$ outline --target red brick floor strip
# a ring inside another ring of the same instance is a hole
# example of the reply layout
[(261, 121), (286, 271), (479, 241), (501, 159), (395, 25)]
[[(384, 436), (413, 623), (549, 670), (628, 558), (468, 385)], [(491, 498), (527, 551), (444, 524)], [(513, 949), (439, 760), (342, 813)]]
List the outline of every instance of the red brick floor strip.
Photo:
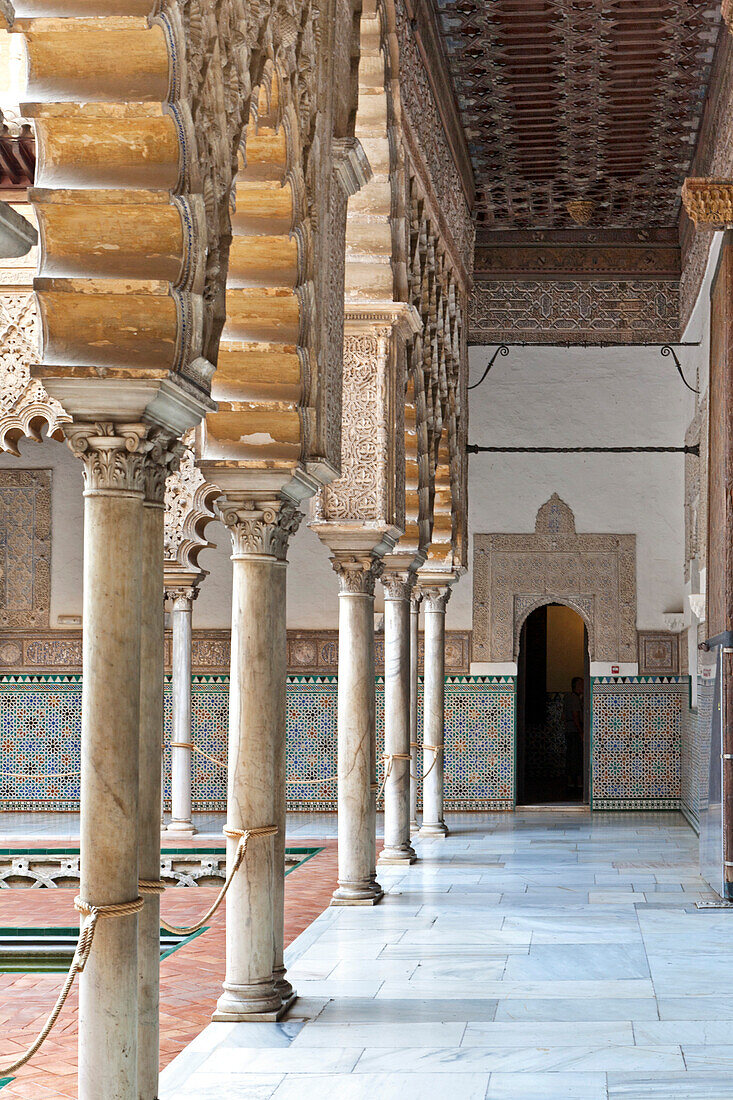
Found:
[[(161, 1068), (168, 1064), (209, 1022), (220, 991), (225, 969), (225, 906), (212, 918), (208, 930), (161, 962)], [(2, 1089), (2, 1100), (57, 1100), (77, 1097), (78, 997), (75, 986), (53, 1031), (29, 1065), (18, 1071), (14, 1081)], [(59, 974), (0, 974), (0, 1066), (11, 1063), (34, 1039), (52, 1007), (65, 976)], [(287, 946), (327, 907), (337, 879), (337, 841), (297, 840), (297, 847), (319, 847), (324, 849), (285, 878), (285, 942)], [(0, 927), (70, 927), (78, 925), (78, 914), (73, 907), (74, 889), (15, 889), (0, 891)], [(168, 889), (161, 905), (166, 918), (178, 924), (193, 922), (210, 905), (219, 890), (215, 887)]]

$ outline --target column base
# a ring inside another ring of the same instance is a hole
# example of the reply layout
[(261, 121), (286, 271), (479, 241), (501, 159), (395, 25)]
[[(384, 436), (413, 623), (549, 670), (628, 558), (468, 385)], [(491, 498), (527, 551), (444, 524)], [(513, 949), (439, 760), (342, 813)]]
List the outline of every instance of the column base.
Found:
[(191, 836), (196, 834), (197, 830), (191, 821), (170, 821), (166, 827), (166, 832), (176, 833), (178, 835), (187, 835)]
[(288, 1006), (284, 1005), (280, 995), (270, 981), (262, 986), (224, 986), (224, 991), (220, 997), (212, 1017), (212, 1022), (275, 1022), (282, 1016)]
[(411, 831), (411, 836), (419, 830), (420, 826), (418, 820), (413, 820), (409, 822), (410, 833)]
[(384, 892), (377, 884), (374, 888), (348, 888), (338, 887), (334, 893), (330, 902), (330, 906), (374, 906), (384, 897)]
[(292, 986), (285, 976), (286, 974), (286, 969), (283, 965), (282, 967), (276, 967), (273, 971), (273, 977), (276, 991), (280, 996), (283, 1003), (287, 1003), (288, 1007), (292, 1004), (297, 995)]
[(377, 865), (411, 865), (417, 861), (417, 856), (413, 848), (409, 844), (399, 848), (384, 848), (380, 854), (377, 861)]
[(424, 823), (420, 829), (418, 835), (421, 838), (443, 838), (449, 835), (449, 830), (443, 821), (435, 823)]

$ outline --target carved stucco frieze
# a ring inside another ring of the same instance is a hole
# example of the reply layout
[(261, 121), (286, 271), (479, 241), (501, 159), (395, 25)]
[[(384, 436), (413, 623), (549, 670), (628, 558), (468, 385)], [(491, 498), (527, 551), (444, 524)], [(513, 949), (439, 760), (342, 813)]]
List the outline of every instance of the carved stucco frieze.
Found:
[(261, 499), (242, 493), (229, 492), (218, 500), (217, 508), (221, 519), (231, 534), (234, 559), (261, 556), (273, 557), (279, 560), (285, 560), (289, 539), (298, 529), (302, 516), (296, 504), (280, 499)]
[(712, 229), (724, 228), (733, 224), (733, 180), (689, 177), (683, 183), (681, 197), (685, 210), (696, 227), (706, 227)]
[(509, 662), (517, 660), (522, 625), (532, 610), (549, 603), (565, 604), (578, 612), (586, 623), (591, 661), (629, 663), (637, 661), (636, 613), (636, 535), (576, 533), (573, 511), (555, 493), (538, 512), (534, 532), (521, 534), (478, 534), (474, 536), (473, 614), (473, 660), (481, 662)]
[[(5, 630), (35, 631), (49, 626), (51, 586), (51, 505), (52, 471), (40, 469), (0, 469), (0, 523), (3, 529), (0, 539), (0, 626)], [(11, 650), (16, 643), (7, 643), (5, 660), (12, 656)]]

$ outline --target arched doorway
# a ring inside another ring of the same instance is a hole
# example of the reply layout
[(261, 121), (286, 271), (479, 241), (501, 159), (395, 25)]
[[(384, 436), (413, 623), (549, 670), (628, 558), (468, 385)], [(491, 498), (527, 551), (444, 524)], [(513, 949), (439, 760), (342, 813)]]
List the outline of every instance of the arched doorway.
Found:
[(521, 634), (518, 671), (517, 747), (517, 805), (587, 802), (589, 746), (588, 672), (589, 668), (587, 631), (582, 617), (571, 607), (550, 602), (534, 610), (524, 622)]

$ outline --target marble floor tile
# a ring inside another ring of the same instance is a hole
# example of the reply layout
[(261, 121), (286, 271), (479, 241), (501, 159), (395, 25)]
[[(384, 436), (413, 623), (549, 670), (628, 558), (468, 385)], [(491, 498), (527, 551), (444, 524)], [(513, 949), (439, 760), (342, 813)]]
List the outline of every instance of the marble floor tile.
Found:
[(314, 1046), (336, 1048), (396, 1048), (452, 1046), (460, 1046), (467, 1026), (465, 1022), (450, 1023), (445, 1021), (431, 1023), (413, 1022), (408, 1018), (385, 1026), (382, 1022), (366, 1023), (334, 1023), (320, 1019), (301, 1031), (293, 1046)]
[(658, 1020), (657, 1000), (651, 995), (645, 998), (629, 999), (622, 998), (556, 999), (535, 999), (523, 1000), (519, 998), (499, 1000), (494, 1018), (498, 1021), (525, 1021), (529, 1022), (552, 1021), (605, 1021)]
[(695, 1020), (667, 1020), (653, 1021), (649, 1020), (633, 1021), (634, 1041), (640, 1045), (669, 1044), (681, 1044), (684, 1053), (687, 1046), (693, 1046), (697, 1049), (709, 1045), (729, 1045), (733, 1039), (733, 1026), (730, 1020), (721, 1019)]
[(166, 1092), (167, 1100), (269, 1100), (284, 1079), (282, 1075), (261, 1075), (235, 1081), (228, 1073), (215, 1073), (208, 1071), (202, 1074), (194, 1074), (185, 1085), (172, 1092)]
[(198, 1070), (200, 1077), (208, 1072), (221, 1074), (226, 1073), (235, 1075), (251, 1073), (265, 1075), (274, 1071), (276, 1066), (280, 1073), (316, 1074), (331, 1073), (348, 1074), (354, 1069), (362, 1052), (359, 1048), (338, 1048), (310, 1047), (306, 1044), (294, 1045), (289, 1047), (272, 1050), (221, 1047), (211, 1054)]
[(533, 1072), (521, 1073), (496, 1072), (491, 1074), (485, 1100), (607, 1100), (606, 1073), (537, 1073)]
[[(607, 1020), (592, 1022), (574, 1021), (572, 1028), (565, 1022), (537, 1022), (531, 1029), (532, 1044), (541, 1047), (550, 1047), (620, 1045), (676, 1045), (679, 1039), (663, 1039), (641, 1043), (635, 1036), (631, 1023)], [(461, 1045), (465, 1047), (526, 1047), (529, 1029), (526, 1022), (506, 1022), (496, 1021), (487, 1023), (473, 1022), (467, 1024)]]
[[(451, 1073), (455, 1070), (490, 1072), (559, 1071), (589, 1071), (632, 1070), (645, 1071), (668, 1070), (685, 1071), (685, 1064), (678, 1045), (662, 1045), (644, 1048), (629, 1044), (625, 1045), (567, 1046), (546, 1047), (526, 1046), (520, 1048), (476, 1047), (416, 1048), (365, 1050), (357, 1062), (354, 1072), (375, 1072), (378, 1065), (383, 1070)], [(292, 1046), (284, 1055), (291, 1057), (293, 1050)], [(255, 1059), (262, 1052), (253, 1052)]]
[[(446, 1100), (446, 1082), (444, 1074), (416, 1073), (375, 1073), (371, 1074), (353, 1074), (349, 1076), (310, 1076), (288, 1075), (274, 1094), (274, 1100)], [(452, 1092), (456, 1100), (485, 1100), (489, 1083), (489, 1075), (478, 1073), (456, 1073), (452, 1082)], [(591, 1096), (587, 1100), (596, 1100)]]
[(595, 979), (601, 981), (620, 979), (643, 979), (649, 977), (649, 969), (643, 945), (609, 944), (537, 945), (533, 943), (527, 956), (513, 957), (508, 960), (505, 975), (508, 980), (553, 979), (563, 984), (567, 981)]
[(418, 1001), (413, 998), (388, 1001), (373, 999), (331, 1000), (318, 1017), (319, 1022), (360, 1023), (379, 1023), (389, 1026), (407, 1021), (428, 1023), (482, 1021), (493, 1020), (498, 1002), (494, 999), (443, 1000), (438, 995), (435, 999)]
[(711, 1072), (690, 1072), (683, 1074), (664, 1072), (651, 1075), (626, 1072), (612, 1072), (607, 1075), (608, 1100), (733, 1100), (733, 1079), (730, 1074)]

